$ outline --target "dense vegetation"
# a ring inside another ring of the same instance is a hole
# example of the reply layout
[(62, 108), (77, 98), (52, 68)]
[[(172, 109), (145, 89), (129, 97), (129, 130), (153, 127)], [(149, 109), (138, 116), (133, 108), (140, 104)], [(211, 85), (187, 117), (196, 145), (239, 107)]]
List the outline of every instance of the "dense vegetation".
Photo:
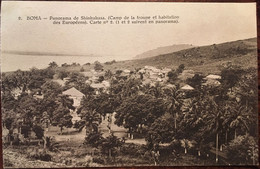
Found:
[[(111, 72), (107, 70), (100, 81), (107, 80), (112, 85), (106, 90), (100, 90), (98, 95), (91, 86), (84, 82), (89, 79), (78, 72), (71, 72), (58, 66), (54, 61), (45, 69), (32, 69), (28, 71), (17, 71), (10, 73), (2, 73), (2, 112), (3, 126), (8, 129), (11, 137), (15, 128), (21, 128), (23, 134), (26, 139), (30, 130), (36, 131), (38, 139), (43, 139), (46, 148), (42, 156), (33, 155), (37, 159), (51, 159), (46, 152), (55, 150), (48, 137), (44, 136), (42, 124), (49, 119), (51, 124), (59, 127), (62, 133), (64, 127), (68, 128), (73, 127), (80, 131), (86, 127), (86, 136), (84, 144), (94, 148), (101, 154), (106, 155), (105, 160), (93, 153), (94, 161), (101, 164), (119, 164), (117, 157), (124, 155), (134, 156), (144, 160), (146, 165), (152, 160), (156, 164), (165, 162), (164, 156), (174, 164), (180, 158), (189, 155), (200, 158), (206, 158), (213, 153), (215, 159), (207, 158), (213, 165), (213, 160), (218, 164), (257, 164), (258, 156), (257, 123), (258, 116), (257, 111), (257, 74), (255, 68), (245, 68), (230, 64), (220, 70), (220, 86), (203, 85), (205, 76), (201, 74), (196, 74), (192, 77), (187, 79), (185, 83), (190, 84), (195, 90), (182, 90), (180, 87), (183, 82), (177, 77), (185, 68), (183, 64), (168, 73), (168, 80), (165, 84), (159, 82), (154, 85), (142, 83), (142, 76), (137, 68), (126, 77), (120, 75), (122, 71)], [(99, 126), (105, 116), (110, 116), (115, 112), (115, 124), (126, 128), (131, 138), (145, 138), (146, 145), (142, 146), (126, 144), (124, 138), (120, 139), (113, 135), (112, 130), (108, 137), (104, 137), (100, 131)], [(71, 119), (70, 110), (74, 110), (72, 99), (61, 93), (65, 90), (74, 87), (85, 94), (77, 111), (82, 119), (73, 126)], [(55, 75), (61, 79), (70, 77), (63, 87), (52, 80)], [(103, 65), (97, 61), (94, 66), (97, 71), (102, 71)], [(13, 92), (18, 89), (22, 91), (17, 98)], [(248, 52), (242, 45), (236, 50)], [(218, 58), (221, 53), (217, 53), (211, 57)], [(19, 144), (19, 140), (13, 138), (13, 142)], [(43, 95), (41, 99), (34, 96)], [(226, 154), (220, 156), (220, 152)], [(191, 51), (196, 49), (187, 49)]]

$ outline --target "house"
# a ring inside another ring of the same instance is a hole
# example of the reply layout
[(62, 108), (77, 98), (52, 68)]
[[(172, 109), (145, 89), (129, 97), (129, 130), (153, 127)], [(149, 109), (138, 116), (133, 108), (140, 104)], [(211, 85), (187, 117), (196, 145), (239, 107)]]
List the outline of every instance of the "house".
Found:
[(64, 95), (67, 95), (74, 100), (73, 106), (77, 109), (69, 114), (72, 116), (72, 123), (74, 124), (81, 119), (76, 112), (78, 107), (79, 107), (81, 101), (84, 95), (83, 93), (82, 93), (78, 90), (75, 88), (73, 87), (63, 92)]
[(102, 89), (103, 90), (105, 88), (104, 84), (100, 83), (92, 83), (90, 86), (95, 89), (96, 95), (98, 95)]
[(80, 104), (82, 97), (83, 99), (84, 94), (82, 93), (78, 90), (75, 88), (73, 87), (63, 92), (64, 95), (68, 95), (69, 97), (73, 99), (74, 103), (73, 105), (74, 107), (78, 107)]
[(182, 87), (181, 86), (181, 90), (194, 90), (194, 88), (187, 84)]
[(209, 74), (211, 75), (206, 76), (205, 79), (212, 79), (217, 80), (221, 79), (221, 76), (217, 75)]
[(103, 83), (101, 84), (103, 84), (105, 88), (109, 88), (110, 86), (110, 82), (105, 80), (101, 82)]
[(91, 80), (86, 80), (85, 83), (90, 85), (92, 82)]
[[(15, 99), (19, 99), (17, 98), (23, 93), (22, 89), (18, 88), (16, 88), (12, 90), (11, 93)], [(30, 90), (26, 90), (23, 92), (30, 94), (33, 92)]]
[(131, 71), (127, 69), (123, 70), (124, 73), (130, 74)]
[(70, 79), (71, 78), (67, 77), (63, 79), (65, 82), (69, 81)]
[(219, 86), (221, 84), (218, 80), (222, 79), (221, 78), (221, 76), (217, 75), (215, 75), (211, 74), (207, 76), (203, 79), (207, 82), (203, 83), (204, 86), (208, 86), (206, 85), (211, 86)]
[(208, 86), (219, 86), (221, 83), (217, 80), (211, 79), (207, 79), (205, 83), (204, 83), (201, 85)]

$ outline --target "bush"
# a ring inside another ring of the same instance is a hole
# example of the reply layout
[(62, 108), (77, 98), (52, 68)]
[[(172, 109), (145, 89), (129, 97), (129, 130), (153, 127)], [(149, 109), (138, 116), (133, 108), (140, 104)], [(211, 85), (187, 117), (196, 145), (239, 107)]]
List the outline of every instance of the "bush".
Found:
[(29, 155), (28, 153), (27, 157), (30, 158), (38, 160), (47, 161), (51, 161), (51, 155), (46, 152), (45, 150), (41, 149), (30, 149), (29, 151)]
[(92, 146), (93, 147), (97, 147), (102, 144), (102, 142), (104, 138), (103, 138), (101, 133), (97, 133), (93, 132), (91, 133), (87, 136), (85, 138), (84, 144), (88, 144)]
[(35, 125), (34, 127), (33, 125), (33, 130), (36, 135), (37, 138), (40, 139), (44, 136), (44, 130), (41, 126)]
[(84, 72), (84, 68), (82, 67), (81, 66), (80, 72)]
[(251, 136), (246, 135), (244, 136), (239, 136), (235, 139), (231, 141), (227, 148), (227, 155), (228, 159), (231, 164), (253, 164), (257, 164), (258, 156), (258, 146), (256, 140)]
[(4, 163), (3, 166), (6, 167), (13, 167), (13, 166), (12, 162), (8, 159), (4, 157), (3, 162)]
[(93, 157), (93, 162), (96, 163), (101, 164), (105, 164), (105, 161), (103, 157), (98, 157), (100, 156), (96, 157)]
[(136, 156), (140, 157), (144, 155), (147, 150), (145, 146), (140, 146), (133, 144), (123, 144), (122, 148), (121, 146), (121, 150), (120, 152), (124, 155)]

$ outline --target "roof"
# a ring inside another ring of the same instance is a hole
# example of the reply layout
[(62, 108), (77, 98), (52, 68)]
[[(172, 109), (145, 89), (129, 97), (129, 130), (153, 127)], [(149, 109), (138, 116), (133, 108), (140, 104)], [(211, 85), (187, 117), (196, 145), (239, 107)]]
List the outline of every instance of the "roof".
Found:
[(124, 73), (130, 73), (131, 71), (127, 69), (123, 70)]
[(86, 80), (85, 83), (87, 84), (91, 84), (91, 81), (90, 80)]
[(187, 84), (188, 85), (184, 85), (183, 87), (180, 88), (183, 90), (194, 90), (194, 88)]
[(188, 70), (183, 70), (183, 73), (187, 73), (194, 74), (194, 71), (192, 70), (186, 69)]
[(93, 88), (104, 88), (104, 85), (101, 83), (92, 83), (90, 86)]
[(104, 81), (106, 80), (102, 81), (102, 84), (106, 87), (110, 87), (110, 85), (109, 81)]
[(211, 75), (206, 76), (206, 79), (221, 79), (221, 76), (217, 75), (209, 74)]
[(78, 90), (75, 88), (73, 87), (63, 92), (63, 94), (75, 97), (82, 97), (85, 95)]
[(217, 80), (213, 79), (209, 79), (204, 83), (202, 84), (204, 85), (208, 85), (219, 86), (221, 83)]
[(166, 87), (172, 88), (176, 88), (176, 86), (172, 84), (167, 84)]

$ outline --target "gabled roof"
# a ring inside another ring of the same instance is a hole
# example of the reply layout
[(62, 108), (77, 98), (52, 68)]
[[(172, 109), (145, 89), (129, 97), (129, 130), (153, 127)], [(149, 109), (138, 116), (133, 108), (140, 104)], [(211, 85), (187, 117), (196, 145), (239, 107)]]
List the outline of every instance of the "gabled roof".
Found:
[(63, 94), (75, 97), (82, 97), (85, 95), (78, 90), (75, 88), (73, 87), (63, 92)]
[(194, 90), (194, 88), (187, 84), (188, 85), (184, 85), (183, 87), (180, 88), (183, 90)]

